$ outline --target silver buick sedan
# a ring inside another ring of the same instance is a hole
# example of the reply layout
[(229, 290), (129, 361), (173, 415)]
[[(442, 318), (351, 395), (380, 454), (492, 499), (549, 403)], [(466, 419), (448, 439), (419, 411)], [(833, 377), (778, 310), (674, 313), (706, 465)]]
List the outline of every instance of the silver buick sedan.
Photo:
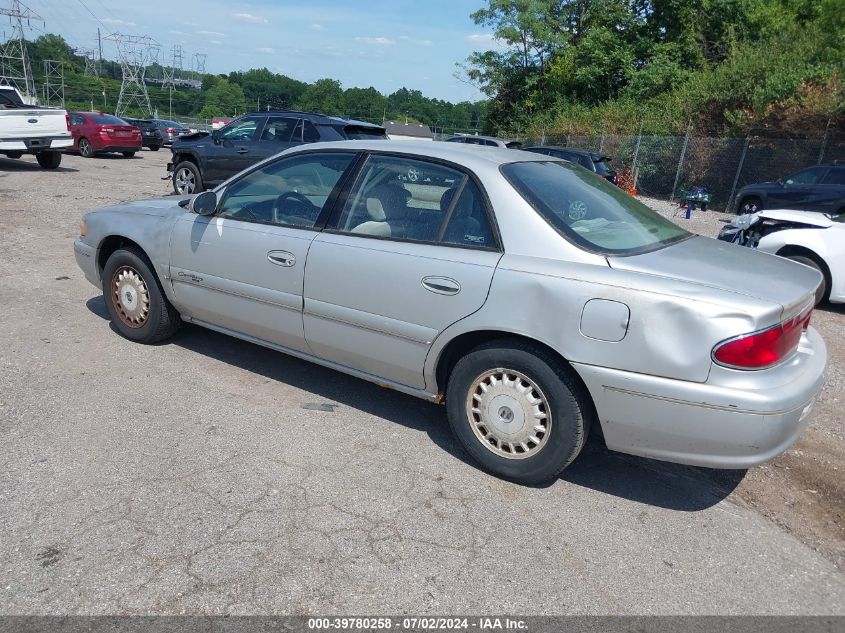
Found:
[(826, 346), (809, 322), (821, 274), (798, 263), (687, 233), (603, 179), (575, 165), (533, 153), (446, 143), (395, 143), (346, 141), (295, 148), (254, 166), (212, 190), (187, 199), (170, 198), (127, 203), (87, 213), (73, 249), (84, 275), (102, 291), (116, 330), (131, 340), (149, 344), (172, 336), (184, 320), (445, 405), (451, 427), (466, 451), (487, 471), (517, 482), (538, 483), (554, 477), (578, 456), (591, 429), (599, 428), (609, 449), (669, 461), (720, 468), (746, 468), (777, 456), (797, 439), (825, 376)]

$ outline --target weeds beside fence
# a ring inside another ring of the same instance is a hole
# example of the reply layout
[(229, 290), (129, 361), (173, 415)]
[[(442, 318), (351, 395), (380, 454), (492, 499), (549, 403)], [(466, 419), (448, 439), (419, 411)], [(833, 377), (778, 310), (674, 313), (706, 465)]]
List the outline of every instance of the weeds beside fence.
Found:
[(542, 138), (526, 139), (525, 145), (558, 145), (595, 151), (611, 157), (611, 166), (629, 183), (636, 182), (637, 191), (650, 196), (671, 199), (681, 198), (683, 192), (694, 186), (705, 186), (710, 192), (712, 209), (731, 211), (735, 208), (737, 193), (744, 185), (779, 179), (805, 167), (836, 160), (845, 161), (845, 137), (826, 136), (818, 139), (722, 138), (688, 135), (684, 136), (610, 135), (603, 136), (549, 135)]

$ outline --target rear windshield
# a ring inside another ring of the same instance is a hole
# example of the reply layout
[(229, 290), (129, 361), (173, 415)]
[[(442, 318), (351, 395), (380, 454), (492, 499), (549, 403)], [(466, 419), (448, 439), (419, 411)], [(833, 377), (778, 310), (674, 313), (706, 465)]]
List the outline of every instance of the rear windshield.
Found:
[(609, 165), (610, 157), (602, 157), (599, 159), (593, 161), (595, 168), (596, 173), (603, 175), (607, 175), (612, 172)]
[(607, 181), (570, 163), (557, 161), (509, 163), (501, 167), (501, 171), (506, 178), (540, 215), (565, 237), (585, 249), (606, 254), (625, 255), (650, 251), (687, 238), (690, 234)]
[(521, 149), (523, 144), (519, 141), (511, 141), (506, 143), (506, 147), (512, 149)]
[(168, 128), (180, 130), (186, 129), (183, 125), (174, 121), (166, 120), (158, 120), (158, 123)]
[(15, 108), (24, 105), (17, 93), (13, 90), (0, 90), (0, 106), (11, 108)]
[(347, 140), (367, 140), (386, 139), (386, 134), (384, 128), (351, 126), (345, 126), (344, 133)]
[(98, 114), (91, 114), (87, 115), (96, 123), (99, 124), (122, 125), (128, 125), (125, 121), (117, 117), (111, 115), (103, 114)]

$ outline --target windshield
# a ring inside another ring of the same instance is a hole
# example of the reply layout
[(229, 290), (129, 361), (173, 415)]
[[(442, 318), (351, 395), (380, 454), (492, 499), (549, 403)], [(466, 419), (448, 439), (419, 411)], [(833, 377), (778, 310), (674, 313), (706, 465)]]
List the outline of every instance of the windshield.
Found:
[(589, 172), (570, 163), (554, 161), (509, 163), (500, 168), (504, 176), (544, 219), (569, 240), (588, 250), (610, 254), (625, 255), (649, 251), (689, 237), (689, 233), (658, 214), (617, 187)]
[(346, 139), (351, 140), (369, 140), (386, 139), (384, 128), (359, 126), (346, 126), (344, 129)]
[(112, 125), (128, 125), (125, 121), (117, 117), (111, 115), (101, 114), (89, 114), (90, 118), (97, 124)]
[(609, 167), (608, 163), (611, 159), (607, 157), (602, 157), (598, 160), (594, 160), (594, 165), (596, 173), (600, 175), (609, 175), (612, 171)]

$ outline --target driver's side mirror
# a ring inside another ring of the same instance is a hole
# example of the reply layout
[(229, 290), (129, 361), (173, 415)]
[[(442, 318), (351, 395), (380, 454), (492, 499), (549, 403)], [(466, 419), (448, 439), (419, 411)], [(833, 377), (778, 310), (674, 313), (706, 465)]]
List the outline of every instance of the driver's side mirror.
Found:
[(207, 191), (199, 194), (192, 200), (190, 210), (199, 215), (204, 216), (210, 216), (214, 214), (217, 208), (218, 202), (217, 194), (213, 191)]
[(218, 145), (221, 143), (221, 135), (219, 130), (212, 130), (211, 135), (212, 139), (215, 144)]

